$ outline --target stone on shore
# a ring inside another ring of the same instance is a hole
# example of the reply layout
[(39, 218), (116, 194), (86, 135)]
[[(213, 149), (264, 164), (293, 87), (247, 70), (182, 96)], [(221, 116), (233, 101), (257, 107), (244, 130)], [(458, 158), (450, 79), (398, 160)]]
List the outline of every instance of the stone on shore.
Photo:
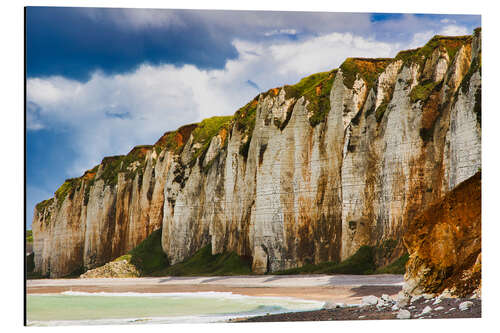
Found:
[(379, 301), (379, 300), (376, 296), (372, 295), (368, 296), (366, 296), (362, 298), (362, 304), (363, 306), (376, 305)]
[(411, 314), (410, 311), (404, 309), (400, 309), (397, 315), (398, 320), (399, 319), (409, 319), (411, 318)]
[(461, 311), (465, 311), (471, 308), (473, 304), (474, 303), (470, 301), (466, 301), (461, 303), (460, 302), (459, 309)]
[(422, 311), (419, 316), (422, 316), (427, 314), (431, 312), (432, 312), (432, 308), (430, 306), (426, 306)]
[(401, 292), (397, 295), (396, 300), (398, 307), (404, 307), (408, 305), (410, 301), (410, 296), (403, 292)]

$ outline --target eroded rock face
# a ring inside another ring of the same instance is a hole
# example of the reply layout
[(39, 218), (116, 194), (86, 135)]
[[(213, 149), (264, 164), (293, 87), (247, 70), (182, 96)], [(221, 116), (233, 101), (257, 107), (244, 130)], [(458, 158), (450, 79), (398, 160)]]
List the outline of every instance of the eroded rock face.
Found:
[(410, 225), (404, 237), (404, 242), (408, 249), (410, 256), (405, 277), (404, 292), (411, 294), (420, 294), (424, 293), (439, 294), (446, 291), (452, 295), (461, 297), (480, 292), (481, 278), (481, 172), (477, 174), (460, 184), (443, 198), (417, 217)]
[(105, 184), (105, 179), (97, 179), (106, 167), (106, 163), (100, 164), (95, 174), (86, 174), (63, 200), (58, 201), (57, 197), (42, 211), (35, 209), (32, 227), (34, 234), (35, 269), (42, 274), (52, 277), (64, 276), (75, 272), (100, 266), (134, 248), (153, 231), (161, 227), (163, 215), (163, 187), (165, 182), (162, 176), (171, 163), (168, 152), (162, 152), (159, 158), (155, 158), (153, 151), (149, 150), (140, 158), (145, 164), (144, 173), (138, 173), (132, 178), (126, 179), (124, 173), (117, 175), (116, 185)]
[[(124, 253), (155, 229), (162, 227), (162, 246), (171, 264), (181, 262), (211, 242), (213, 254), (228, 251), (252, 257), (254, 271), (262, 273), (297, 267), (309, 262), (339, 261), (353, 254), (361, 245), (375, 245), (389, 239), (398, 243), (394, 256), (403, 254), (402, 235), (417, 213), (442, 197), (461, 182), (475, 174), (480, 167), (480, 103), (481, 76), (479, 32), (474, 37), (433, 39), (431, 52), (414, 50), (403, 52), (394, 59), (364, 59), (350, 58), (348, 64), (323, 76), (308, 89), (287, 86), (262, 93), (235, 115), (229, 124), (220, 128), (206, 141), (200, 141), (195, 125), (189, 125), (165, 136), (137, 162), (142, 171), (132, 178), (123, 171), (118, 172), (116, 185), (106, 184), (99, 172), (90, 187), (88, 202), (84, 204), (87, 182), (62, 200), (35, 212), (33, 230), (36, 270), (55, 276), (67, 274), (80, 266), (92, 268)], [(444, 44), (455, 51), (451, 56)]]

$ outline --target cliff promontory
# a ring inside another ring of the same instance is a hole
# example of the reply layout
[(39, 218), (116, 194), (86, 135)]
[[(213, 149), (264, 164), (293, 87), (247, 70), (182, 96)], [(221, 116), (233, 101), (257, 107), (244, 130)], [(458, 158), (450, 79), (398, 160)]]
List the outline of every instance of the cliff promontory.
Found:
[(101, 163), (78, 178), (67, 180), (56, 192), (54, 197), (36, 205), (33, 220), (35, 270), (44, 275), (58, 277), (100, 266), (130, 251), (155, 230), (161, 229), (162, 247), (170, 264), (180, 263), (210, 243), (212, 254), (231, 252), (251, 259), (253, 273), (274, 272), (322, 262), (337, 262), (351, 256), (363, 245), (375, 246), (391, 240), (395, 245), (394, 257), (383, 259), (388, 262), (404, 254), (403, 235), (418, 215), (477, 172), (481, 166), (481, 67), (480, 28), (472, 36), (450, 37), (436, 36), (421, 48), (401, 52), (393, 59), (348, 58), (338, 69), (312, 75), (291, 86), (287, 85), (261, 93), (230, 117), (214, 117), (164, 134), (154, 145), (136, 147), (126, 155), (103, 158)]

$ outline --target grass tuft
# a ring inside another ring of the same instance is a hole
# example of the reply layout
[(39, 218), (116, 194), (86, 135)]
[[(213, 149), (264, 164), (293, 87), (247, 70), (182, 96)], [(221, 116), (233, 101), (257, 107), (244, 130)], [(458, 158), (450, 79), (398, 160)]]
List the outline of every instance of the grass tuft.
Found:
[(66, 179), (64, 183), (56, 190), (55, 195), (56, 200), (57, 198), (57, 203), (58, 207), (60, 207), (65, 199), (69, 196), (71, 199), (74, 194), (75, 191), (78, 190), (81, 185), (82, 182), (80, 178), (69, 178), (71, 179)]
[(469, 35), (465, 36), (459, 36), (453, 37), (436, 35), (422, 47), (417, 49), (403, 51), (399, 52), (395, 59), (399, 59), (403, 60), (404, 64), (413, 63), (417, 63), (420, 67), (420, 71), (422, 71), (426, 60), (430, 57), (436, 48), (443, 48), (448, 54), (451, 63), (454, 58), (456, 54), (460, 47), (466, 44), (471, 42), (472, 38), (473, 37)]
[[(309, 121), (312, 127), (314, 127), (325, 120), (330, 110), (330, 93), (337, 70), (335, 69), (331, 71), (316, 73), (300, 80), (297, 84), (290, 86), (286, 85), (284, 87), (286, 94), (286, 98), (293, 98), (297, 99), (303, 96), (308, 101), (307, 108), (311, 115)], [(279, 124), (280, 129), (284, 128), (283, 124)]]
[(54, 200), (54, 198), (50, 198), (50, 199), (45, 200), (39, 203), (35, 206), (36, 210), (40, 213), (42, 213), (49, 207), (53, 204)]
[(161, 237), (162, 229), (158, 229), (152, 233), (144, 240), (127, 254), (117, 259), (121, 260), (123, 259), (127, 260), (137, 268), (141, 273), (141, 275), (149, 275), (154, 272), (168, 266), (168, 260), (165, 253), (163, 251), (161, 244)]
[(429, 80), (421, 83), (416, 86), (411, 90), (410, 95), (410, 101), (411, 103), (415, 103), (418, 101), (426, 102), (432, 92), (442, 84), (442, 81), (437, 82), (431, 81), (433, 80)]
[(402, 256), (386, 266), (385, 267), (377, 268), (374, 273), (377, 274), (404, 274), (405, 272), (405, 267), (407, 262), (409, 258), (409, 253), (408, 255), (407, 253)]
[(33, 237), (32, 230), (26, 230), (26, 242), (29, 243), (33, 243)]
[(235, 252), (229, 252), (213, 255), (211, 253), (211, 245), (209, 244), (201, 249), (188, 259), (183, 262), (171, 266), (163, 270), (154, 273), (153, 276), (202, 276), (225, 275), (246, 275), (251, 274), (251, 261), (247, 258), (240, 257)]
[(376, 246), (363, 246), (359, 248), (357, 252), (350, 257), (340, 263), (330, 262), (315, 264), (308, 263), (301, 267), (286, 270), (273, 273), (278, 275), (305, 274), (358, 274), (362, 275), (369, 274), (404, 274), (405, 270), (405, 265), (408, 258), (407, 254), (399, 258), (392, 263), (384, 267), (380, 268), (376, 268), (376, 258), (389, 258), (392, 254), (397, 244), (397, 241), (389, 239)]
[(368, 246), (362, 246), (357, 252), (350, 257), (340, 263), (328, 262), (317, 264), (307, 264), (298, 268), (294, 268), (273, 273), (277, 275), (300, 274), (371, 274), (376, 270), (374, 259), (374, 247)]
[(392, 58), (347, 58), (340, 67), (342, 71), (343, 79), (344, 84), (347, 88), (352, 89), (358, 73), (365, 82), (367, 86), (367, 91), (369, 91), (373, 86), (378, 77), (393, 60)]
[(167, 257), (163, 251), (161, 244), (161, 235), (162, 229), (158, 229), (150, 235), (130, 252), (113, 261), (126, 260), (135, 266), (141, 272), (141, 276), (184, 276), (207, 275), (244, 275), (251, 274), (251, 259), (240, 257), (235, 252), (230, 252), (214, 255), (211, 254), (211, 246), (210, 244), (197, 251), (194, 255), (183, 262), (170, 266)]

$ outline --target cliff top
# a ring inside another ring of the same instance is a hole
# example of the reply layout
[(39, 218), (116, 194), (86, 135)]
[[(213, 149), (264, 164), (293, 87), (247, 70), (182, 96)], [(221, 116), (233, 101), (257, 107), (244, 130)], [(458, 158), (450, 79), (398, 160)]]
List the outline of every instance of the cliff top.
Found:
[(190, 136), (192, 131), (197, 127), (197, 123), (185, 125), (174, 131), (169, 131), (163, 134), (160, 138), (154, 145), (154, 146), (158, 154), (162, 149), (174, 150), (174, 151), (181, 147), (186, 143)]
[(423, 46), (419, 48), (401, 51), (395, 57), (396, 60), (402, 60), (404, 64), (412, 62), (419, 64), (421, 70), (426, 59), (431, 56), (436, 48), (441, 48), (447, 52), (450, 60), (452, 60), (457, 52), (463, 45), (472, 43), (472, 35), (458, 36), (446, 36), (436, 35)]
[(358, 74), (366, 82), (368, 90), (373, 86), (378, 77), (385, 69), (394, 59), (390, 58), (347, 58), (340, 67), (343, 75), (344, 85), (351, 90)]

